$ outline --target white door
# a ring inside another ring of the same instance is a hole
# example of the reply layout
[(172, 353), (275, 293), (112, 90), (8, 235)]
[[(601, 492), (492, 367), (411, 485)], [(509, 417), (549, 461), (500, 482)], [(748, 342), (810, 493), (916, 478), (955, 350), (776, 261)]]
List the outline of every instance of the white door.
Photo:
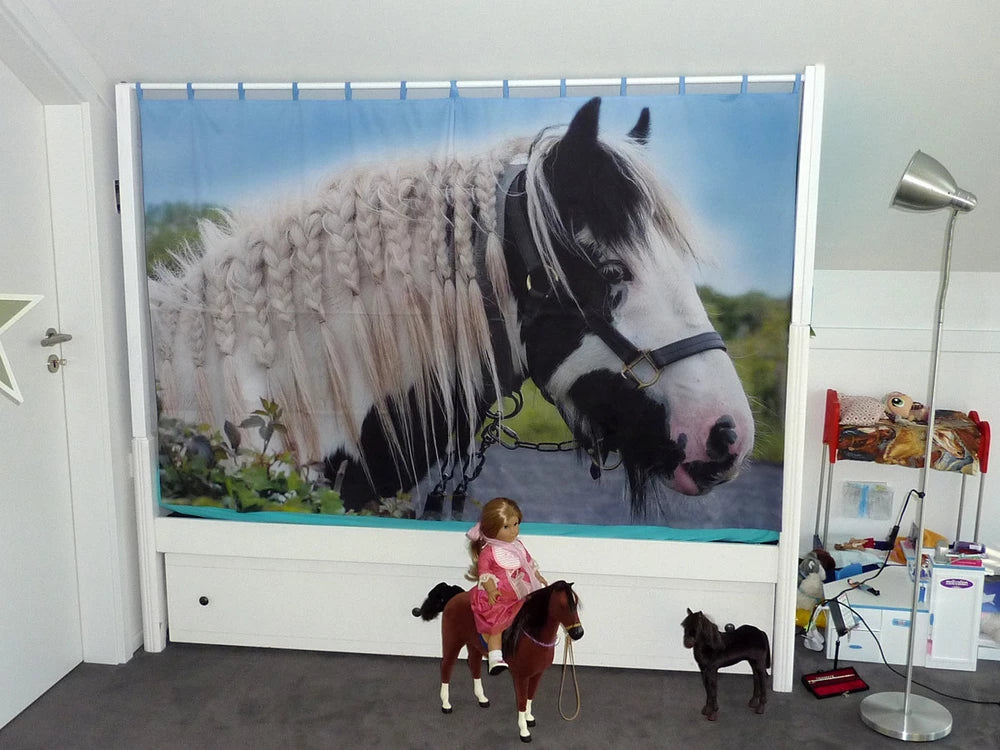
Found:
[(58, 307), (47, 177), (44, 108), (4, 64), (0, 63), (0, 119), (3, 123), (3, 136), (0, 140), (0, 294), (44, 295), (43, 299), (0, 336), (12, 372), (24, 399), (20, 405), (0, 392), (0, 728), (82, 661), (81, 628), (62, 373), (47, 371), (46, 360), (51, 353), (73, 360), (73, 342), (45, 349), (40, 343), (48, 327), (58, 327)]

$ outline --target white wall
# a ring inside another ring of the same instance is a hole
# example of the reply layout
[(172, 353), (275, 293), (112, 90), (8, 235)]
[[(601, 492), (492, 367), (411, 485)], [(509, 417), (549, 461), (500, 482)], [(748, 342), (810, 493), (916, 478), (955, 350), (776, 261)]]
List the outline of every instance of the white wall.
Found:
[[(808, 488), (819, 489), (823, 416), (827, 387), (852, 395), (882, 396), (897, 389), (925, 402), (929, 391), (931, 331), (940, 276), (933, 272), (818, 271), (814, 287), (813, 337), (810, 359), (807, 445), (800, 550), (809, 550), (815, 525), (818, 491), (810, 497)], [(1000, 393), (997, 388), (997, 374), (1000, 370), (1000, 305), (995, 294), (1000, 274), (953, 273), (947, 295), (937, 389), (937, 407), (978, 412), (995, 430), (1000, 427)], [(894, 490), (893, 520), (899, 515), (906, 492), (919, 486), (919, 471), (904, 468), (838, 460), (833, 476), (830, 534), (825, 546), (854, 537), (884, 537), (893, 523), (851, 519), (837, 513), (843, 481), (885, 482)], [(961, 476), (932, 470), (928, 478), (925, 526), (952, 539), (956, 537)], [(986, 475), (980, 541), (1000, 550), (1000, 486), (994, 470)], [(966, 483), (966, 502), (960, 538), (972, 540), (980, 479), (970, 477)], [(911, 501), (900, 529), (905, 534), (916, 519), (916, 504)], [(930, 234), (926, 242), (942, 246), (947, 214), (937, 213), (942, 236)], [(957, 249), (964, 241), (963, 218), (959, 216), (955, 241)]]
[(1000, 79), (995, 49), (1000, 7), (994, 0), (930, 3), (758, 0), (751, 2), (708, 0), (568, 0), (484, 2), (449, 0), (314, 3), (308, 0), (282, 2), (107, 0), (99, 4), (49, 0), (107, 74), (107, 96), (116, 81), (252, 81), (407, 80), (788, 72), (816, 62), (826, 66), (826, 99), (816, 267), (937, 270), (937, 249), (924, 241), (927, 227), (886, 209), (892, 190), (913, 151), (918, 147), (944, 162), (963, 186), (979, 195), (984, 205), (963, 223), (964, 243), (955, 259), (955, 270), (1000, 271), (996, 240), (1000, 233), (1000, 213), (987, 210), (1000, 199), (1000, 172), (986, 155), (1000, 154)]

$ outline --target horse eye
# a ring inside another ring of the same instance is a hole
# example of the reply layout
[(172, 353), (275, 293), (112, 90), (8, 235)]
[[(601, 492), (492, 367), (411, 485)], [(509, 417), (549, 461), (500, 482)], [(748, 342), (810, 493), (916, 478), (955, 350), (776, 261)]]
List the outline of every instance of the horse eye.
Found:
[(604, 280), (610, 284), (617, 284), (626, 282), (632, 279), (631, 273), (627, 267), (622, 263), (618, 261), (607, 261), (600, 266), (598, 270)]

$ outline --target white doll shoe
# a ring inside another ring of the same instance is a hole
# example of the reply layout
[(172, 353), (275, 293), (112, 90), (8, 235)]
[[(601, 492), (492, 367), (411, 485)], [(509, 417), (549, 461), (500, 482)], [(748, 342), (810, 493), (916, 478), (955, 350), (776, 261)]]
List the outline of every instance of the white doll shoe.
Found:
[(500, 674), (508, 669), (508, 665), (503, 659), (502, 652), (498, 651), (489, 652), (488, 659), (488, 670), (490, 675), (496, 675)]

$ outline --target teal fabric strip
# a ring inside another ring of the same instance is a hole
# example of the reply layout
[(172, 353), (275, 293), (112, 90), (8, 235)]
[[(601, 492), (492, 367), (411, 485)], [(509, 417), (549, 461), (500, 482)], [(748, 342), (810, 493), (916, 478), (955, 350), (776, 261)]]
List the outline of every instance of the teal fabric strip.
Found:
[[(524, 523), (520, 528), (523, 533), (531, 535), (590, 538), (636, 539), (666, 541), (732, 542), (752, 544), (768, 544), (778, 542), (778, 532), (769, 530), (747, 529), (680, 529), (657, 526), (606, 526), (567, 524)], [(271, 511), (242, 513), (222, 508), (185, 506), (162, 503), (161, 507), (182, 515), (219, 520), (315, 525), (466, 532), (473, 525), (473, 521), (429, 521), (368, 516), (315, 514)]]

